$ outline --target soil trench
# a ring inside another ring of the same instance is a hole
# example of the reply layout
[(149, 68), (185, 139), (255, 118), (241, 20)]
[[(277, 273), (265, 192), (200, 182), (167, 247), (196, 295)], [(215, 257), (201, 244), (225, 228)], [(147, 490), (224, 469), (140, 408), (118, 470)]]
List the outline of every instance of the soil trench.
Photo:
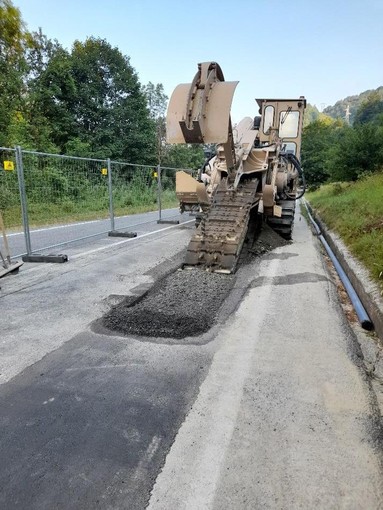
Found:
[[(179, 269), (159, 280), (152, 287), (144, 296), (137, 298), (130, 296), (109, 311), (101, 320), (101, 324), (104, 328), (123, 335), (181, 339), (188, 337), (193, 337), (207, 332), (214, 324), (218, 313), (223, 303), (228, 297), (236, 281), (236, 274), (232, 275), (213, 273), (197, 268), (189, 268), (183, 270)], [(277, 247), (284, 245), (288, 243), (265, 224), (261, 233), (256, 241), (250, 246), (245, 246), (241, 255), (239, 267), (251, 263), (256, 258)]]

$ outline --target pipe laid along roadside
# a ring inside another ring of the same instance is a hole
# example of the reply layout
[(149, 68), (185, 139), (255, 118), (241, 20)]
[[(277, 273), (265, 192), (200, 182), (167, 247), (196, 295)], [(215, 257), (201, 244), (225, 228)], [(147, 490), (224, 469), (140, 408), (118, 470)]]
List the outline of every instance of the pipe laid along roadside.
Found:
[(332, 261), (357, 313), (358, 318), (363, 328), (369, 330), (375, 329), (379, 338), (383, 341), (383, 301), (374, 285), (366, 275), (361, 276), (363, 270), (353, 258), (341, 241), (335, 234), (327, 230), (322, 222), (315, 213), (308, 202), (304, 200), (306, 210), (319, 238)]

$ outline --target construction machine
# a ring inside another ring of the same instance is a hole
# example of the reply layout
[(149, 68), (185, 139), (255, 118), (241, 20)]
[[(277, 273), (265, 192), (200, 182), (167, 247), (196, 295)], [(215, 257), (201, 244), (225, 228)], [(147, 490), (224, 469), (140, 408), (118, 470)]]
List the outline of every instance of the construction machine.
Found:
[(247, 117), (232, 128), (230, 112), (234, 92), (238, 82), (225, 82), (221, 67), (215, 62), (198, 63), (198, 70), (191, 84), (181, 84), (176, 87), (171, 97), (167, 113), (167, 143), (205, 144), (207, 148), (215, 147), (214, 153), (208, 156), (196, 179), (182, 171), (176, 173), (176, 193), (180, 203), (180, 212), (199, 210), (200, 221), (189, 243), (185, 261), (186, 266), (202, 266), (210, 271), (228, 273), (234, 272), (248, 231), (257, 231), (255, 227), (261, 217), (279, 234), (286, 239), (291, 239), (295, 208), (295, 201), (303, 195), (305, 188), (303, 172), (299, 161), (303, 120), (306, 101), (303, 95), (297, 99), (256, 99), (260, 115), (253, 118)]

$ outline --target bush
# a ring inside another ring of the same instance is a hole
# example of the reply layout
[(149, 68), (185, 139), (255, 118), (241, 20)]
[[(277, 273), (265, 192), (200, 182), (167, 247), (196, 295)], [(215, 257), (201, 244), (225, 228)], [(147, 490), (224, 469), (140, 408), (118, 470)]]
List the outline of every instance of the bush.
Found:
[(376, 172), (383, 164), (383, 117), (380, 113), (370, 122), (357, 124), (353, 127), (346, 125), (339, 121), (319, 120), (312, 123), (304, 129), (302, 141), (302, 164), (308, 184), (317, 186), (328, 181), (355, 181), (364, 176)]

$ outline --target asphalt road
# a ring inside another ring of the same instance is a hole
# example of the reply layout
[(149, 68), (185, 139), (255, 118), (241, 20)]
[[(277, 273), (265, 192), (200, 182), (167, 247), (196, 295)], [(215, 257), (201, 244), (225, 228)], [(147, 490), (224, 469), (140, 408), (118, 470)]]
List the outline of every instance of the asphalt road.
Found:
[[(30, 229), (31, 246), (34, 253), (72, 253), (74, 248), (78, 251), (77, 248), (83, 249), (84, 245), (90, 245), (106, 237), (111, 228), (110, 219), (104, 219), (60, 224), (51, 226), (35, 228)], [(160, 225), (156, 226), (159, 215), (158, 210), (153, 212), (115, 217), (115, 230), (137, 232), (138, 235), (153, 230), (154, 228), (161, 229)], [(8, 239), (12, 258), (17, 258), (26, 253), (26, 246), (23, 232), (12, 232), (8, 234)], [(161, 216), (163, 220), (177, 220), (181, 222), (191, 219), (187, 214), (180, 215), (178, 208), (163, 210)], [(0, 238), (0, 250), (2, 246), (2, 241)]]
[(178, 267), (191, 232), (190, 224), (168, 228), (150, 236), (99, 246), (77, 254), (67, 264), (51, 266), (28, 265), (17, 275), (1, 280), (0, 435), (0, 508), (15, 509), (193, 509), (382, 508), (382, 441), (379, 410), (360, 356), (360, 349), (338, 303), (336, 291), (319, 254), (319, 247), (304, 221), (297, 218), (294, 243), (279, 248), (241, 267), (213, 328), (197, 338), (191, 337), (179, 341), (154, 337), (126, 337), (98, 330), (94, 322), (126, 296), (142, 296), (158, 279)]

